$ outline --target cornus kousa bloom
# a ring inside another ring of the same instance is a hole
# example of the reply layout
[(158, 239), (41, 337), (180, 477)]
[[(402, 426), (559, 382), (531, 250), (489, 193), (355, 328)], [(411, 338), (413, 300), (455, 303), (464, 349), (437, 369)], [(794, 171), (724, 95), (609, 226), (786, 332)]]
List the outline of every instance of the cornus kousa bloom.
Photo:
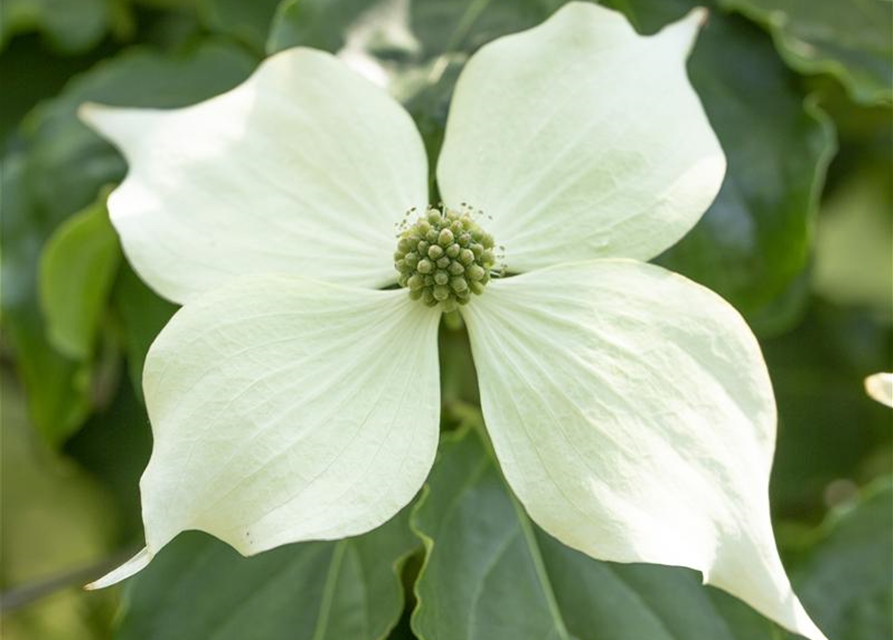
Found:
[(436, 175), (443, 206), (430, 207), (425, 149), (411, 118), (392, 98), (326, 53), (298, 48), (272, 56), (239, 88), (193, 107), (167, 111), (85, 106), (82, 117), (123, 151), (130, 173), (108, 201), (111, 216), (132, 266), (159, 294), (184, 305), (153, 344), (145, 364), (144, 387), (155, 447), (141, 483), (147, 548), (94, 586), (105, 586), (135, 573), (182, 530), (210, 532), (247, 555), (295, 541), (339, 538), (367, 532), (392, 517), (418, 493), (434, 461), (439, 429), (438, 327), (443, 313), (458, 310), (467, 326), (480, 384), (484, 420), (505, 477), (533, 520), (561, 541), (598, 559), (688, 566), (793, 631), (815, 640), (823, 639), (793, 594), (777, 552), (769, 516), (768, 487), (777, 420), (771, 385), (755, 338), (737, 312), (713, 292), (647, 262), (685, 235), (713, 200), (724, 177), (725, 158), (686, 75), (685, 62), (704, 16), (698, 11), (651, 37), (638, 36), (621, 15), (591, 4), (571, 3), (535, 29), (499, 39), (473, 55), (456, 86)]

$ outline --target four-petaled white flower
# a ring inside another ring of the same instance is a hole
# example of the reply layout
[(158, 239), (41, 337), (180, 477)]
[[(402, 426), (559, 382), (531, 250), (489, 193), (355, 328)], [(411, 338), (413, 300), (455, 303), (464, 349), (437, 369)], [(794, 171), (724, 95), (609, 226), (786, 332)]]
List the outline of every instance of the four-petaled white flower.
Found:
[[(193, 528), (212, 533), (247, 556), (289, 542), (347, 537), (379, 526), (412, 500), (430, 471), (437, 447), (440, 409), (437, 331), (443, 311), (458, 306), (468, 329), (479, 380), (484, 419), (505, 477), (535, 522), (568, 545), (602, 560), (685, 565), (788, 628), (815, 640), (824, 638), (795, 598), (776, 550), (769, 514), (768, 486), (777, 422), (772, 389), (757, 342), (738, 313), (717, 295), (676, 274), (646, 263), (686, 234), (714, 199), (724, 176), (725, 158), (686, 75), (685, 62), (704, 14), (699, 10), (651, 37), (638, 36), (620, 14), (593, 5), (571, 2), (539, 27), (487, 44), (468, 62), (456, 87), (436, 174), (444, 209), (431, 213), (424, 145), (410, 117), (393, 99), (326, 53), (292, 49), (267, 59), (247, 82), (228, 93), (189, 108), (167, 111), (85, 106), (82, 117), (121, 149), (131, 166), (127, 178), (108, 200), (111, 216), (132, 265), (158, 293), (183, 305), (150, 349), (144, 372), (144, 390), (154, 435), (154, 451), (141, 483), (147, 549), (95, 585), (109, 585), (139, 570), (178, 533)], [(421, 214), (395, 238), (395, 226), (411, 208)], [(498, 260), (511, 277), (489, 277)]]

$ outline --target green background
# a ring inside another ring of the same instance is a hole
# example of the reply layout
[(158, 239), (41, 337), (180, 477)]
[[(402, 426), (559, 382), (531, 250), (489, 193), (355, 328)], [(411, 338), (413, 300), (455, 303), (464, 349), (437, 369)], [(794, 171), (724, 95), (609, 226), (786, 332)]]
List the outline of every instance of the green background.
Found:
[[(5, 0), (0, 11), (0, 87), (2, 314), (2, 534), (0, 548), (4, 639), (398, 639), (755, 640), (791, 637), (744, 605), (701, 583), (696, 573), (682, 569), (597, 562), (562, 546), (531, 523), (508, 490), (481, 434), (476, 385), (465, 334), (443, 329), (444, 438), (435, 468), (421, 496), (391, 522), (370, 534), (339, 542), (290, 545), (247, 560), (203, 534), (185, 534), (163, 551), (147, 570), (121, 587), (88, 594), (79, 587), (135, 551), (141, 544), (138, 481), (152, 444), (138, 380), (147, 348), (176, 307), (154, 295), (127, 266), (108, 218), (104, 198), (127, 170), (121, 156), (75, 119), (83, 101), (142, 107), (178, 107), (218, 94), (244, 80), (266, 55), (299, 44), (337, 52), (348, 40), (387, 69), (394, 92), (415, 118), (432, 159), (440, 147), (453, 84), (470, 54), (495, 37), (534, 26), (563, 4), (560, 0), (405, 0), (402, 24), (373, 0)], [(718, 291), (743, 313), (761, 340), (777, 395), (780, 425), (771, 489), (775, 529), (786, 566), (807, 608), (831, 640), (889, 640), (893, 635), (893, 495), (891, 476), (893, 412), (866, 397), (862, 378), (893, 367), (893, 4), (888, 0), (721, 0), (706, 2), (711, 15), (689, 62), (689, 74), (728, 157), (729, 171), (717, 201), (689, 235), (656, 261)], [(696, 6), (687, 0), (604, 0), (650, 34)]]

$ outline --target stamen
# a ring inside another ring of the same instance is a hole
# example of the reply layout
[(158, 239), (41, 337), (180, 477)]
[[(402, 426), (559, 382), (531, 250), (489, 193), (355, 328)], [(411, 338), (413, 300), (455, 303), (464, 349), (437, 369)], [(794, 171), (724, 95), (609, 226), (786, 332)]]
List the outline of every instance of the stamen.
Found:
[(410, 225), (408, 218), (415, 210), (410, 210), (399, 227), (397, 250), (394, 254), (394, 264), (399, 273), (398, 283), (409, 290), (410, 297), (432, 307), (440, 305), (443, 311), (448, 313), (469, 302), (473, 293), (480, 296), (491, 277), (501, 275), (494, 269), (497, 258), (493, 237), (484, 231), (472, 216), (479, 214), (463, 203), (460, 211), (450, 209), (441, 204), (439, 208), (431, 207)]

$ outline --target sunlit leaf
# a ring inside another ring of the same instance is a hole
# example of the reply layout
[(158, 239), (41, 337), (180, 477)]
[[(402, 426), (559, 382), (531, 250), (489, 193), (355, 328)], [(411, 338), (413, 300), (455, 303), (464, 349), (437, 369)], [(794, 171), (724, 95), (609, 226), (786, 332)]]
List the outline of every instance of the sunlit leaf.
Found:
[[(77, 581), (64, 578), (106, 557), (113, 543), (114, 513), (108, 507), (108, 496), (93, 479), (69, 459), (49, 449), (35, 435), (28, 422), (21, 386), (5, 371), (0, 380), (3, 405), (2, 444), (0, 455), (3, 477), (0, 493), (2, 508), (3, 534), (0, 538), (0, 587), (3, 591), (2, 637), (6, 640), (92, 640), (108, 623), (113, 613), (109, 596), (99, 596), (86, 604), (81, 598), (82, 591)], [(47, 588), (46, 581), (59, 581), (56, 590)], [(38, 600), (40, 594), (52, 596)]]
[(890, 179), (892, 167), (889, 163), (878, 162), (855, 169), (844, 184), (840, 184), (824, 204), (818, 226), (814, 280), (816, 291), (825, 298), (842, 305), (862, 305), (876, 310), (880, 316), (890, 319), (893, 312), (893, 215), (893, 183)]
[(60, 225), (45, 245), (41, 259), (40, 274), (40, 293), (50, 341), (60, 352), (74, 359), (85, 360), (92, 354), (101, 319), (117, 270), (121, 255), (117, 237), (109, 221), (104, 197), (98, 200)]

